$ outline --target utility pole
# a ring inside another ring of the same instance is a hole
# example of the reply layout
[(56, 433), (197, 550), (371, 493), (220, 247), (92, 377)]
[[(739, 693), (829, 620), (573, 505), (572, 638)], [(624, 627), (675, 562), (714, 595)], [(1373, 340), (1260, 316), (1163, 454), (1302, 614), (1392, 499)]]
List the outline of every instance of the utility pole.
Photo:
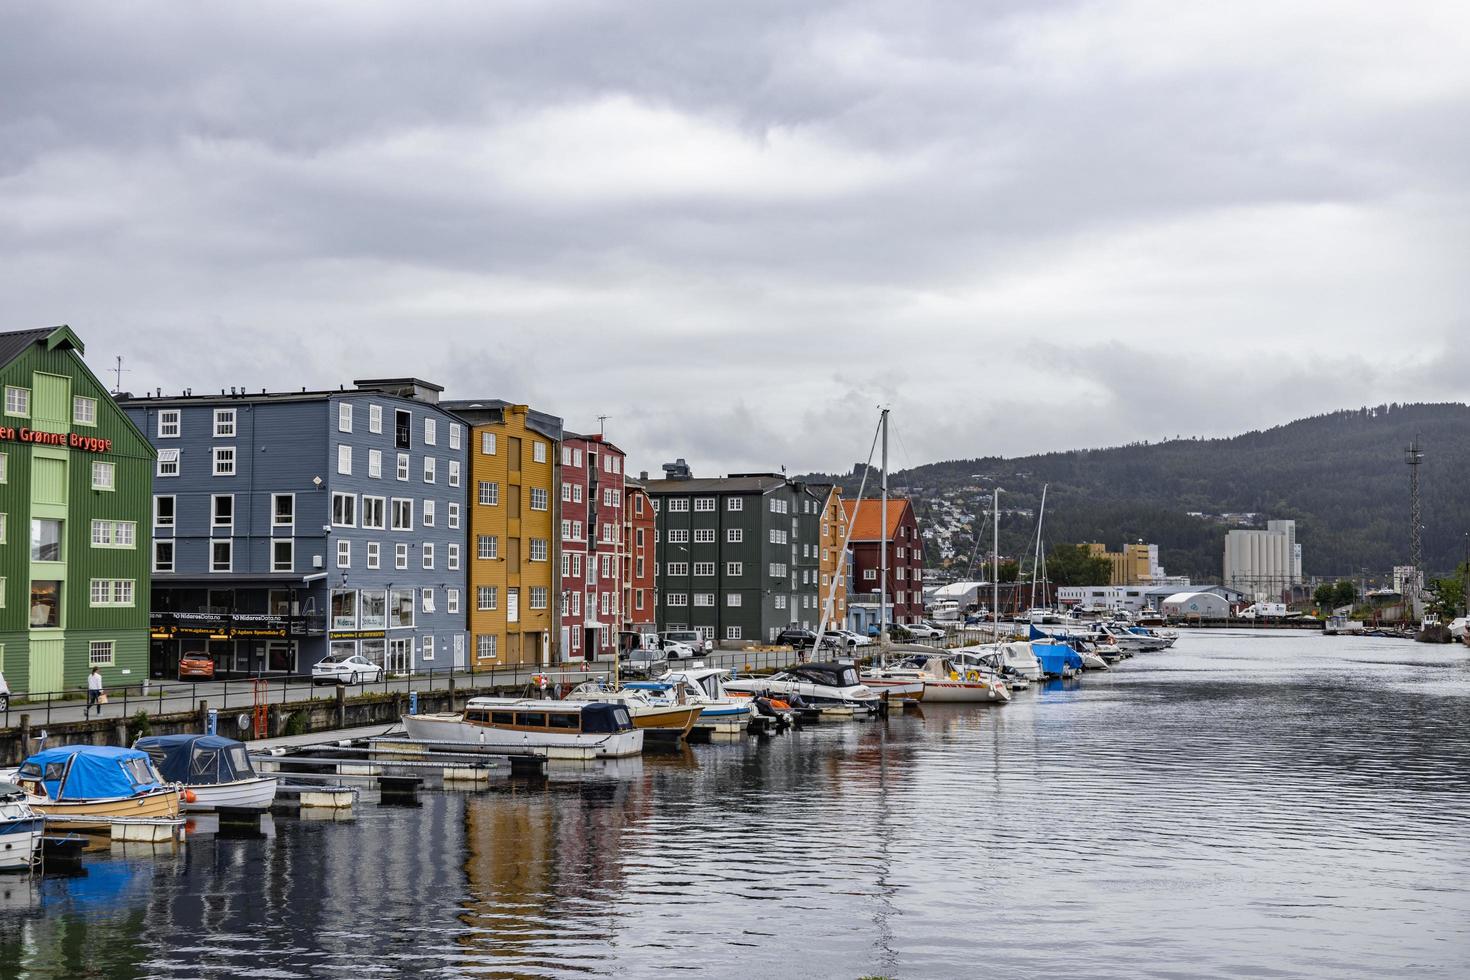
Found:
[(882, 466), (879, 540), (880, 546), (880, 648), (883, 652), (883, 659), (885, 663), (890, 640), (887, 604), (888, 569), (889, 565), (888, 552), (890, 546), (887, 527), (888, 489), (888, 419), (889, 409), (884, 408), (881, 413), (881, 462)]
[(1423, 572), (1420, 493), (1419, 488), (1419, 467), (1423, 461), (1425, 454), (1419, 445), (1416, 437), (1405, 451), (1405, 462), (1410, 468), (1410, 485), (1411, 533), (1410, 538), (1412, 574), (1413, 580), (1409, 588), (1408, 604), (1416, 616), (1422, 615), (1422, 590)]

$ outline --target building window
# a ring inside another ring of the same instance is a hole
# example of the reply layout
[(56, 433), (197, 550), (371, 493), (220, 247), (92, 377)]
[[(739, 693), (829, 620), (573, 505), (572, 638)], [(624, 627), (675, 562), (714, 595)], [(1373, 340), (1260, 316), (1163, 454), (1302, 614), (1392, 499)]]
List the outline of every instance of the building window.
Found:
[(431, 613), (435, 612), (435, 598), (433, 588), (423, 588), (421, 594), (421, 608), (424, 613)]
[(332, 629), (356, 629), (358, 622), (358, 594), (356, 590), (346, 589), (333, 589), (330, 594), (330, 621)]
[(498, 505), (499, 501), (499, 484), (494, 482), (480, 481), (478, 487), (478, 497), (480, 505)]
[(549, 551), (547, 539), (532, 538), (530, 542), (530, 547), (529, 552), (531, 561), (544, 562), (548, 560)]
[(408, 481), (410, 472), (410, 461), (409, 454), (405, 453), (398, 453), (396, 461), (396, 479), (400, 481)]
[(160, 477), (177, 477), (180, 473), (180, 449), (159, 449), (158, 453), (156, 475)]
[(457, 488), (460, 484), (460, 464), (458, 460), (450, 460), (448, 463), (448, 486)]
[(742, 628), (738, 626), (727, 626), (725, 632), (725, 638), (728, 640), (738, 640), (742, 639)]
[(688, 604), (688, 595), (683, 593), (670, 593), (666, 595), (665, 605), (671, 607), (686, 607)]
[(395, 543), (394, 547), (395, 553), (395, 569), (404, 570), (408, 568), (408, 543)]
[(97, 401), (93, 398), (81, 396), (73, 396), (73, 424), (92, 426), (96, 425), (96, 411)]
[(427, 484), (432, 484), (436, 482), (436, 458), (431, 456), (425, 456), (423, 460), (423, 481)]
[(863, 579), (866, 581), (875, 581), (877, 578), (877, 573), (875, 569), (869, 568), (864, 570), (863, 575)]
[(427, 445), (436, 445), (437, 434), (436, 430), (437, 426), (436, 420), (432, 418), (424, 418), (424, 443)]
[(5, 412), (7, 415), (29, 417), (29, 405), (30, 389), (14, 386), (6, 386), (5, 393)]
[(228, 539), (211, 541), (211, 562), (210, 571), (218, 573), (227, 573), (232, 571), (232, 541)]
[(110, 462), (92, 461), (92, 489), (110, 491), (115, 489), (115, 464)]
[(477, 558), (491, 560), (498, 558), (498, 536), (488, 535), (479, 535), (477, 539)]
[(339, 444), (337, 454), (337, 473), (344, 475), (351, 475), (352, 471), (352, 446), (345, 444)]
[(339, 432), (348, 433), (352, 432), (353, 414), (353, 408), (351, 404), (346, 402), (339, 402), (339, 413), (338, 426)]
[(538, 440), (533, 442), (533, 461), (536, 463), (546, 463), (548, 458), (547, 449), (547, 444)]
[(688, 573), (688, 562), (667, 562), (666, 575), (671, 576), (686, 576)]
[(726, 539), (727, 543), (743, 543), (743, 529), (739, 528), (728, 528)]
[(743, 562), (726, 562), (726, 577), (738, 577), (743, 575)]
[(583, 502), (583, 488), (581, 484), (572, 484), (572, 501), (579, 504)]
[(478, 586), (476, 590), (477, 606), (478, 611), (495, 611), (498, 606), (498, 586)]
[(219, 446), (213, 448), (213, 476), (233, 476), (236, 472), (236, 465), (235, 446)]
[(170, 540), (155, 540), (153, 544), (153, 572), (174, 572), (174, 542)]
[(549, 502), (549, 494), (547, 488), (532, 488), (530, 491), (530, 509), (534, 511), (544, 511), (548, 510)]
[[(135, 522), (94, 519), (91, 523), (92, 546), (96, 547), (107, 548), (134, 549), (136, 539), (136, 526)], [(4, 515), (0, 515), (0, 542), (4, 541)]]
[(496, 455), (497, 451), (497, 437), (496, 433), (490, 432), (482, 432), (481, 445), (481, 451), (483, 455)]
[(450, 570), (458, 570), (460, 567), (460, 547), (458, 543), (449, 543), (445, 546), (447, 547), (446, 556), (447, 568)]
[(449, 449), (457, 450), (461, 448), (461, 426), (456, 423), (449, 423)]
[[(544, 610), (548, 608), (548, 588), (544, 586), (532, 586), (529, 591), (529, 608), (533, 610)], [(540, 461), (544, 462), (544, 444), (538, 443), (537, 445), (542, 446), (543, 459)]]
[(695, 593), (693, 596), (694, 600), (693, 605), (697, 607), (710, 607), (714, 606), (715, 595), (711, 593)]
[(272, 564), (270, 569), (274, 572), (294, 572), (294, 541), (288, 538), (272, 540), (271, 545)]
[(740, 607), (742, 604), (742, 594), (740, 593), (732, 592), (727, 594), (727, 607)]
[(361, 499), (361, 527), (365, 529), (386, 529), (386, 499), (379, 496), (363, 495)]
[(481, 634), (476, 636), (476, 651), (477, 659), (497, 659), (497, 652), (498, 636)]
[(29, 625), (33, 628), (58, 628), (60, 624), (61, 594), (62, 582), (55, 580), (32, 580), (31, 585), (30, 614)]
[(331, 522), (334, 526), (356, 527), (356, 495), (351, 493), (333, 492), (332, 497)]
[(367, 474), (369, 478), (380, 479), (382, 470), (382, 454), (380, 450), (374, 449), (368, 450), (368, 467)]
[(422, 509), (421, 524), (425, 527), (431, 527), (435, 525), (436, 515), (436, 504), (434, 500), (430, 499), (425, 499), (421, 504)]
[(88, 665), (94, 667), (110, 667), (115, 666), (115, 641), (109, 640), (95, 641), (89, 641), (89, 652)]
[(380, 434), (382, 431), (382, 407), (377, 404), (369, 404), (369, 432), (375, 434)]
[(8, 453), (0, 453), (0, 484), (8, 482)]
[(175, 524), (175, 497), (171, 495), (155, 495), (154, 500), (154, 515), (153, 524), (155, 528), (172, 528)]
[(693, 565), (693, 574), (696, 576), (713, 576), (715, 573), (715, 562), (695, 562)]
[(671, 498), (669, 501), (669, 513), (687, 512), (689, 509), (689, 502), (688, 498)]
[(694, 500), (694, 510), (697, 512), (713, 512), (715, 509), (715, 498), (711, 497), (701, 497)]
[(670, 529), (668, 539), (669, 543), (680, 544), (684, 544), (688, 543), (689, 537), (689, 533), (687, 529)]
[(460, 506), (458, 502), (448, 502), (447, 509), (446, 526), (450, 529), (458, 529), (460, 526)]
[(370, 570), (378, 570), (381, 566), (381, 546), (380, 542), (374, 541), (366, 542), (366, 567)]
[(715, 539), (715, 530), (712, 528), (698, 528), (694, 530), (694, 543), (714, 543)]
[(179, 438), (181, 430), (181, 411), (177, 409), (159, 410), (158, 416), (157, 435), (160, 438)]
[(32, 561), (46, 561), (55, 562), (63, 560), (63, 521), (55, 519), (32, 519), (31, 527), (30, 557)]
[(229, 494), (211, 496), (211, 527), (215, 529), (224, 529), (228, 530), (233, 528), (233, 495)]
[(413, 530), (414, 520), (413, 499), (403, 498), (393, 498), (391, 502), (392, 529), (404, 531)]
[(422, 544), (422, 567), (426, 570), (434, 568), (435, 556), (435, 544), (427, 542)]
[(352, 542), (348, 539), (339, 539), (336, 543), (336, 567), (340, 569), (347, 569), (351, 567), (351, 546)]
[(272, 493), (272, 527), (294, 528), (294, 493)]
[(395, 413), (395, 448), (406, 449), (411, 448), (411, 414), (408, 410), (397, 409)]

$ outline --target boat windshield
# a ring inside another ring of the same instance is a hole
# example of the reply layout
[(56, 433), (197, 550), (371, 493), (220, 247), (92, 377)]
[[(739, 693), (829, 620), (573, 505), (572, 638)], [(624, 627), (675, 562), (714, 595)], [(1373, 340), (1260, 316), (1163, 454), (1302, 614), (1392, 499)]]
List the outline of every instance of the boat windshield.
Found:
[(227, 752), (230, 765), (237, 777), (245, 777), (253, 774), (253, 769), (247, 751), (243, 745), (229, 747)]
[(124, 760), (122, 765), (132, 779), (135, 785), (145, 785), (162, 782), (153, 769), (151, 762), (145, 757), (135, 757)]

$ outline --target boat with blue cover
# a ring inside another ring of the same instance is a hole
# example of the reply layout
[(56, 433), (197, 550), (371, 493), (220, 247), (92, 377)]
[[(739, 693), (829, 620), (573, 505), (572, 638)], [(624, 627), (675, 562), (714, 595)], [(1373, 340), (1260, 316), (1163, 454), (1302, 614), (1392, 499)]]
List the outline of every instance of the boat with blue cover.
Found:
[(214, 735), (179, 734), (143, 737), (133, 747), (147, 753), (163, 777), (184, 787), (183, 808), (187, 811), (213, 811), (220, 807), (268, 810), (276, 796), (277, 780), (274, 775), (262, 775), (253, 769), (245, 746), (236, 740)]
[(1033, 641), (1030, 647), (1040, 664), (1043, 677), (1048, 679), (1073, 677), (1083, 670), (1083, 659), (1072, 647), (1061, 643)]
[(107, 830), (114, 820), (130, 818), (178, 818), (180, 807), (180, 788), (166, 783), (146, 753), (135, 749), (87, 745), (67, 745), (38, 752), (26, 759), (15, 773), (15, 782), (25, 791), (27, 804), (52, 824), (79, 830)]

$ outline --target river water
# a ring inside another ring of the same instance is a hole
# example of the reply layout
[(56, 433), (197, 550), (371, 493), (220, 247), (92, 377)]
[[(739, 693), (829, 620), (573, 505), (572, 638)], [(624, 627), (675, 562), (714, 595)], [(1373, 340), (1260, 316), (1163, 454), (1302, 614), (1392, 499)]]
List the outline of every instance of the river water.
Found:
[(425, 792), (417, 809), (360, 805), (350, 823), (275, 818), (264, 840), (231, 841), (201, 831), (177, 851), (90, 855), (84, 876), (0, 881), (0, 978), (504, 976), (929, 977), (1470, 976), (1470, 654), (1463, 648), (1280, 631), (1186, 632), (1172, 651), (1135, 657), (1107, 673), (1019, 693), (1006, 708), (935, 706), (880, 722), (838, 724), (555, 774), (543, 788), (501, 782), (480, 793)]

